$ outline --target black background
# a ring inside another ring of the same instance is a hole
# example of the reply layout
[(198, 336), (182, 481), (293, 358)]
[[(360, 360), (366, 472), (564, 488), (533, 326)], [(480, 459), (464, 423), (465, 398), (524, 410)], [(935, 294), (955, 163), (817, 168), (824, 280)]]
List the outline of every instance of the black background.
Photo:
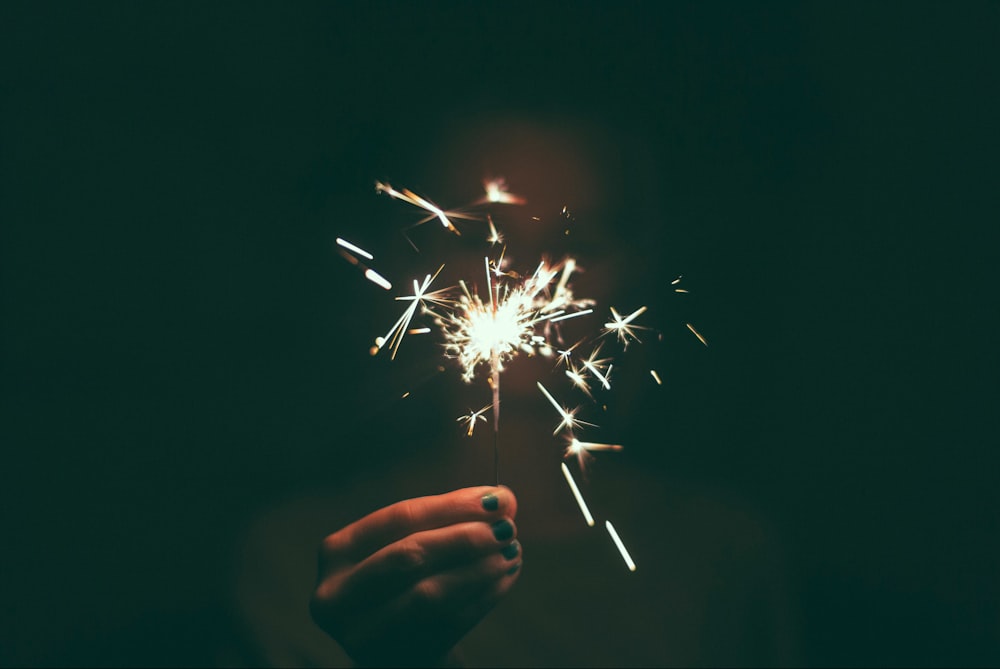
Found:
[(693, 293), (684, 315), (710, 337), (707, 350), (685, 337), (670, 368), (685, 387), (670, 397), (675, 420), (657, 465), (736, 491), (768, 515), (788, 540), (806, 664), (995, 665), (1000, 661), (996, 408), (997, 65), (1000, 16), (997, 3), (690, 3), (213, 3), (6, 3), (0, 12), (2, 68), (0, 244), (2, 283), (3, 537), (0, 665), (198, 661), (196, 647), (226, 625), (218, 616), (230, 544), (254, 512), (315, 478), (345, 476), (361, 459), (336, 438), (361, 401), (351, 387), (366, 358), (344, 350), (370, 337), (349, 319), (357, 277), (333, 251), (333, 237), (369, 234), (377, 177), (451, 203), (475, 194), (494, 146), (486, 129), (520, 124), (582, 156), (588, 189), (567, 174), (500, 159), (511, 184), (576, 206), (579, 226), (604, 221), (618, 250), (649, 278), (684, 273)]

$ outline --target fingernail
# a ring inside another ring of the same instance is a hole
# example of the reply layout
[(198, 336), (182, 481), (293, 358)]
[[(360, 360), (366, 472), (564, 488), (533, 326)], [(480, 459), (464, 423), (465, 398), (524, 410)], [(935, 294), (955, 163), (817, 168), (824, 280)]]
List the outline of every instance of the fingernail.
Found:
[(482, 506), (488, 511), (494, 511), (498, 509), (499, 505), (499, 499), (494, 493), (490, 493), (482, 497)]
[(493, 524), (491, 528), (496, 540), (501, 541), (505, 541), (511, 539), (513, 536), (513, 527), (509, 520), (504, 519)]
[(510, 560), (514, 558), (518, 555), (519, 551), (519, 542), (516, 540), (501, 549), (501, 553), (505, 559)]
[(506, 574), (508, 575), (512, 575), (518, 571), (521, 565), (521, 563), (517, 563), (507, 570)]

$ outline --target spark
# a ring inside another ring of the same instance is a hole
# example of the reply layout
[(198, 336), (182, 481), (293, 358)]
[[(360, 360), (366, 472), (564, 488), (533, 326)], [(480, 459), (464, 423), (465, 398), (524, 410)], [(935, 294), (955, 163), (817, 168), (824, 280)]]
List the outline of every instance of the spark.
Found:
[(553, 436), (564, 428), (571, 432), (576, 427), (580, 425), (587, 425), (593, 427), (598, 427), (594, 424), (576, 419), (575, 414), (578, 408), (571, 411), (559, 405), (546, 388), (540, 382), (536, 382), (538, 387), (560, 415), (562, 419), (553, 432)]
[(373, 269), (367, 268), (364, 275), (369, 280), (386, 290), (391, 290), (392, 286), (390, 282)]
[(486, 192), (485, 201), (491, 203), (498, 203), (520, 205), (526, 204), (526, 199), (510, 193), (507, 189), (506, 181), (502, 178), (496, 178), (498, 179), (488, 180), (483, 183)]
[(559, 357), (558, 362), (562, 362), (568, 366), (570, 357), (572, 354), (572, 352), (584, 341), (581, 339), (565, 350), (557, 350)]
[(437, 218), (445, 229), (457, 235), (462, 235), (450, 218), (476, 218), (456, 211), (445, 211), (428, 200), (407, 189), (398, 190), (386, 183), (376, 181), (376, 192), (385, 193), (394, 199), (398, 199), (409, 203), (428, 212), (428, 216), (419, 221), (416, 226)]
[(614, 321), (604, 323), (605, 333), (616, 332), (620, 341), (627, 347), (630, 338), (636, 341), (640, 341), (633, 330), (638, 329), (648, 329), (641, 326), (631, 324), (634, 319), (646, 311), (647, 307), (644, 305), (623, 319), (613, 307), (609, 307)]
[(706, 346), (708, 345), (706, 340), (690, 323), (686, 323), (687, 328), (697, 337), (702, 344)]
[(593, 313), (593, 309), (586, 309), (581, 311), (560, 315), (557, 317), (550, 318), (549, 321), (553, 323)]
[(611, 444), (587, 442), (582, 442), (571, 436), (568, 439), (568, 444), (564, 454), (564, 458), (576, 457), (581, 471), (585, 471), (586, 464), (595, 457), (591, 454), (595, 451), (619, 451), (623, 450), (623, 446), (616, 444)]
[(495, 226), (491, 215), (487, 215), (487, 220), (489, 227), (490, 233), (487, 239), (491, 246), (502, 242), (503, 238)]
[(446, 355), (458, 360), (465, 381), (471, 381), (479, 365), (488, 364), (491, 371), (503, 371), (505, 363), (520, 351), (536, 352), (552, 333), (548, 321), (561, 310), (576, 310), (590, 305), (593, 301), (576, 299), (567, 286), (553, 297), (547, 297), (546, 289), (560, 271), (543, 260), (531, 276), (522, 280), (506, 276), (497, 276), (488, 259), (484, 258), (488, 296), (482, 296), (468, 288), (464, 281), (458, 282), (461, 290), (453, 309), (436, 311), (436, 322), (444, 333)]
[(605, 523), (607, 530), (618, 549), (626, 564), (630, 571), (636, 571), (636, 566), (629, 553), (625, 547), (613, 525), (610, 521), (606, 521)]
[(379, 350), (388, 342), (389, 346), (392, 351), (391, 359), (395, 359), (400, 344), (417, 309), (422, 306), (426, 309), (430, 304), (443, 305), (447, 303), (443, 297), (445, 293), (441, 291), (428, 292), (428, 288), (444, 267), (443, 264), (433, 276), (428, 274), (421, 285), (415, 279), (413, 283), (414, 293), (410, 296), (398, 296), (395, 300), (406, 301), (411, 301), (409, 306), (384, 336), (377, 338), (375, 343)]
[[(600, 381), (606, 390), (610, 390), (611, 386), (608, 378), (611, 370), (611, 358), (599, 359), (597, 358), (602, 347), (598, 346), (582, 364), (588, 370)], [(602, 373), (602, 368), (607, 363), (606, 373)]]
[(565, 371), (566, 376), (570, 379), (574, 386), (580, 389), (593, 401), (593, 396), (588, 382), (585, 376), (571, 363), (567, 362), (568, 367)]
[(342, 247), (348, 249), (348, 250), (369, 260), (373, 260), (375, 256), (348, 241), (338, 237), (335, 242)]
[(561, 463), (561, 469), (566, 480), (569, 485), (588, 526), (594, 526), (594, 520), (574, 480), (570, 471), (565, 463)]
[(338, 237), (335, 242), (342, 247), (340, 250), (341, 255), (353, 265), (357, 266), (364, 271), (364, 276), (369, 280), (387, 290), (391, 290), (391, 283), (384, 277), (376, 271), (363, 264), (352, 252), (369, 260), (373, 259), (373, 255), (353, 244), (343, 239)]
[[(447, 210), (408, 189), (398, 189), (376, 180), (376, 191), (420, 209), (422, 218), (415, 225), (437, 220), (449, 232), (460, 236), (457, 219), (475, 220), (486, 224), (485, 241), (493, 248), (483, 259), (478, 280), (459, 279), (445, 289), (430, 289), (445, 267), (412, 282), (412, 292), (394, 298), (407, 303), (403, 312), (383, 336), (376, 338), (371, 355), (388, 346), (394, 360), (405, 335), (439, 333), (445, 358), (457, 363), (462, 380), (470, 384), (483, 369), (492, 393), (492, 403), (455, 418), (470, 438), (479, 422), (491, 422), (485, 414), (492, 409), (495, 466), (499, 485), (498, 447), (501, 374), (515, 357), (534, 356), (555, 357), (552, 374), (562, 362), (568, 386), (578, 388), (594, 403), (593, 389), (599, 384), (608, 391), (615, 360), (600, 353), (606, 336), (613, 334), (626, 351), (632, 342), (641, 342), (639, 330), (652, 329), (635, 323), (648, 307), (642, 306), (623, 317), (612, 305), (609, 318), (595, 336), (581, 339), (567, 348), (562, 337), (569, 321), (594, 313), (595, 301), (574, 296), (572, 278), (582, 270), (571, 256), (554, 263), (543, 256), (532, 273), (509, 268), (506, 244), (497, 223), (486, 209), (496, 205), (524, 205), (525, 198), (510, 193), (503, 178), (484, 181), (485, 196), (457, 211)], [(567, 463), (575, 457), (581, 474), (586, 478), (586, 467), (598, 452), (623, 451), (622, 444), (581, 441), (575, 433), (596, 425), (578, 418), (581, 406), (571, 409), (559, 403), (540, 380), (535, 384), (560, 416), (552, 435), (562, 434), (564, 445), (560, 467), (589, 527), (595, 522)], [(340, 254), (365, 273), (366, 278), (387, 290), (393, 289), (389, 280), (363, 263), (374, 260), (374, 254), (340, 237), (335, 240)], [(635, 571), (635, 565), (610, 522), (605, 524), (630, 570)], [(575, 218), (568, 206), (563, 206), (557, 222), (567, 235)], [(675, 292), (686, 293), (679, 276), (670, 283)], [(656, 370), (648, 370), (658, 386), (663, 384)], [(705, 339), (688, 323), (687, 327), (707, 346)], [(587, 341), (588, 356), (576, 351)]]
[(477, 420), (480, 421), (486, 422), (486, 418), (482, 414), (491, 408), (493, 404), (489, 404), (477, 411), (470, 410), (470, 413), (457, 418), (455, 422), (460, 422), (465, 421), (467, 425), (467, 435), (471, 437)]

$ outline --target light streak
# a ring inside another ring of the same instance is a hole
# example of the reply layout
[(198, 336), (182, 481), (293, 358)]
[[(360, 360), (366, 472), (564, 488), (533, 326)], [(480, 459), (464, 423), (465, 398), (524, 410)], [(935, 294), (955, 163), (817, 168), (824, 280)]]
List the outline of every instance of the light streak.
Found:
[(358, 267), (364, 271), (364, 276), (369, 280), (387, 290), (391, 290), (391, 283), (384, 277), (376, 271), (366, 266), (351, 253), (359, 255), (371, 261), (375, 257), (363, 249), (343, 239), (338, 237), (335, 242), (341, 247), (340, 254), (352, 264)]
[(386, 290), (391, 290), (392, 284), (373, 269), (367, 268), (364, 274), (367, 279), (378, 285)]
[(606, 528), (630, 571), (636, 571), (636, 566), (614, 527), (610, 521), (605, 521)]
[(687, 328), (697, 337), (702, 344), (706, 346), (708, 345), (706, 340), (690, 323), (686, 323)]
[(590, 511), (580, 492), (572, 475), (565, 463), (561, 463), (561, 470), (583, 515), (588, 526), (593, 527), (595, 523)]
[(574, 437), (570, 436), (568, 445), (564, 454), (565, 459), (576, 456), (581, 472), (585, 471), (586, 465), (589, 460), (593, 458), (592, 451), (619, 451), (623, 450), (623, 446), (616, 444), (611, 444), (587, 442), (582, 442)]
[(651, 369), (650, 373), (655, 381), (656, 381), (657, 385), (662, 385), (662, 383), (661, 379), (656, 371)]
[(407, 189), (398, 190), (386, 183), (376, 181), (376, 192), (385, 193), (395, 199), (399, 199), (426, 211), (430, 214), (416, 224), (419, 225), (436, 218), (441, 222), (444, 228), (457, 235), (462, 235), (450, 218), (473, 218), (475, 217), (455, 211), (445, 211), (428, 200)]
[(336, 243), (346, 249), (369, 260), (373, 260), (375, 256), (348, 241), (338, 237), (336, 239)]
[[(495, 226), (491, 215), (487, 215), (487, 220), (489, 227), (490, 233), (487, 239), (491, 246), (495, 245), (502, 242), (503, 238)], [(497, 262), (498, 266), (501, 263)]]
[(560, 315), (556, 317), (550, 318), (549, 321), (553, 323), (593, 313), (593, 309), (587, 309), (572, 313)]

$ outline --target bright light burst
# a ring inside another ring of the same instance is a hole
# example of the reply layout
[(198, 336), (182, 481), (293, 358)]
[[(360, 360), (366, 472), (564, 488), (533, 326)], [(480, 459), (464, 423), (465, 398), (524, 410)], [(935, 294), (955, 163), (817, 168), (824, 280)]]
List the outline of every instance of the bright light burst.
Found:
[[(420, 281), (412, 279), (412, 293), (397, 296), (395, 300), (408, 303), (404, 311), (383, 336), (376, 337), (373, 355), (388, 347), (394, 360), (405, 334), (431, 334), (436, 330), (440, 336), (444, 357), (456, 362), (463, 380), (470, 384), (483, 369), (492, 393), (492, 402), (457, 418), (471, 438), (478, 423), (487, 421), (485, 413), (492, 408), (495, 458), (499, 429), (501, 372), (519, 355), (557, 356), (556, 367), (563, 364), (570, 391), (580, 391), (593, 405), (595, 388), (610, 392), (613, 356), (601, 357), (606, 335), (614, 334), (624, 353), (632, 342), (641, 343), (636, 331), (651, 329), (634, 322), (648, 310), (644, 305), (623, 317), (612, 305), (611, 318), (589, 342), (593, 346), (585, 356), (575, 352), (588, 341), (584, 338), (564, 348), (561, 329), (564, 322), (594, 313), (595, 300), (575, 297), (571, 282), (579, 267), (572, 256), (555, 262), (543, 257), (532, 272), (524, 274), (508, 269), (503, 235), (490, 213), (477, 212), (476, 207), (495, 205), (525, 205), (525, 199), (509, 192), (503, 178), (484, 181), (485, 196), (461, 210), (446, 210), (408, 189), (396, 189), (386, 183), (376, 181), (376, 191), (421, 209), (427, 214), (415, 226), (437, 219), (450, 234), (462, 235), (455, 221), (461, 220), (487, 226), (486, 243), (491, 247), (501, 246), (499, 254), (484, 256), (479, 281), (460, 278), (451, 286), (431, 291), (430, 287), (445, 268), (444, 264)], [(563, 460), (574, 460), (583, 475), (595, 452), (622, 451), (622, 444), (580, 440), (576, 433), (598, 426), (577, 416), (584, 407), (567, 408), (538, 380), (537, 387), (560, 416), (552, 435), (564, 434)], [(364, 271), (366, 278), (388, 291), (394, 284), (365, 263), (375, 260), (374, 255), (347, 240), (336, 238), (341, 255)], [(589, 526), (595, 522), (565, 462), (559, 464)], [(636, 568), (609, 520), (605, 525), (632, 571)], [(426, 319), (436, 327), (410, 327), (414, 319)], [(688, 323), (687, 328), (705, 345), (705, 338)], [(670, 282), (676, 293), (688, 292), (676, 286), (681, 276)], [(657, 385), (661, 382), (656, 370), (649, 370)], [(564, 206), (562, 218), (573, 218)]]

